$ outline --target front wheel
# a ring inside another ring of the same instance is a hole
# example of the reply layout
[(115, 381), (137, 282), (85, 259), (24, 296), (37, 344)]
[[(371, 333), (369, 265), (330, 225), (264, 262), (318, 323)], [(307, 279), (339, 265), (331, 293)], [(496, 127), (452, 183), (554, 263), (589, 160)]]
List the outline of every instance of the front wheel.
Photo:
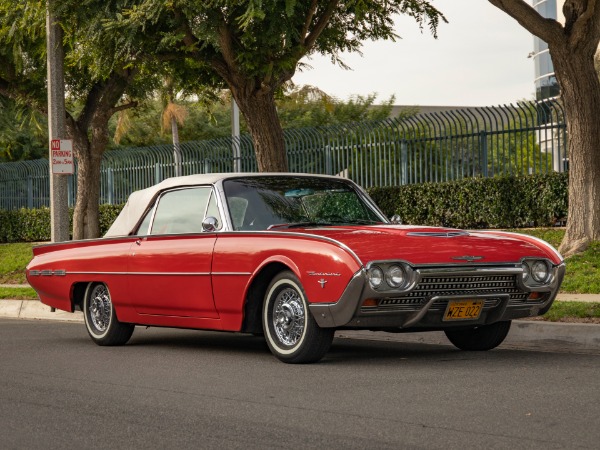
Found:
[(319, 361), (327, 352), (331, 345), (335, 330), (331, 328), (320, 328), (310, 313), (304, 291), (297, 277), (290, 270), (278, 274), (271, 282), (268, 287), (263, 306), (263, 326), (267, 343), (272, 353), (280, 360), (287, 363), (309, 363)]
[(511, 321), (495, 322), (494, 324), (479, 326), (470, 329), (456, 330), (445, 330), (445, 334), (452, 344), (461, 350), (472, 351), (485, 351), (493, 349), (502, 343), (508, 334), (511, 325)]
[(102, 283), (91, 283), (86, 290), (84, 301), (84, 319), (88, 333), (94, 342), (99, 345), (106, 346), (111, 346), (122, 345), (128, 342), (134, 330), (134, 324), (122, 323), (118, 321), (111, 299), (108, 287)]

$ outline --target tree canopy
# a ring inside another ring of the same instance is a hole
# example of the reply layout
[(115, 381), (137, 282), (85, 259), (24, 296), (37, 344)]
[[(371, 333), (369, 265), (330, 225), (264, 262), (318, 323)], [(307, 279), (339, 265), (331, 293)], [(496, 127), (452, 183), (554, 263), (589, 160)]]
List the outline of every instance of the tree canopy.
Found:
[[(115, 17), (129, 2), (118, 0), (84, 0), (76, 5), (69, 5), (65, 2), (55, 2), (58, 6), (55, 12), (63, 30), (63, 45), (65, 52), (65, 90), (67, 94), (66, 128), (68, 136), (73, 142), (78, 171), (77, 197), (74, 215), (73, 236), (78, 239), (98, 237), (99, 231), (98, 213), (100, 164), (102, 155), (109, 141), (108, 124), (110, 117), (120, 111), (135, 106), (138, 100), (153, 92), (160, 80), (159, 74), (162, 67), (138, 41), (135, 53), (122, 47), (123, 37), (107, 30), (104, 24)], [(47, 114), (46, 69), (46, 1), (15, 2), (7, 0), (0, 0), (0, 96), (20, 107), (43, 114)]]
[(192, 0), (138, 0), (110, 25), (124, 36), (136, 36), (141, 30), (154, 39), (157, 54), (165, 60), (188, 61), (195, 77), (209, 84), (221, 81), (230, 89), (251, 132), (260, 171), (279, 171), (288, 170), (282, 130), (275, 108), (275, 95), (282, 85), (290, 80), (305, 56), (318, 53), (330, 56), (333, 61), (344, 66), (341, 56), (342, 52), (359, 52), (365, 39), (394, 39), (398, 37), (394, 25), (394, 18), (399, 14), (410, 15), (422, 27), (428, 27), (435, 36), (440, 22), (446, 19), (430, 2), (422, 0), (359, 0), (344, 2), (337, 0), (286, 1), (268, 0), (215, 0), (203, 2)]

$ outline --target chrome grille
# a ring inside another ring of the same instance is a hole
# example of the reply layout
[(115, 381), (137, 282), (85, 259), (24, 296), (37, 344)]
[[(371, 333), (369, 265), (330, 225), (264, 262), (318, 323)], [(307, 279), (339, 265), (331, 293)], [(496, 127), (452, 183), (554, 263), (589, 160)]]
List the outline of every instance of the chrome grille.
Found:
[[(516, 283), (516, 275), (462, 275), (424, 275), (415, 289), (408, 293), (397, 297), (385, 298), (380, 299), (379, 306), (375, 307), (362, 307), (363, 312), (385, 311), (410, 312), (420, 310), (425, 303), (433, 297), (475, 296), (499, 294), (506, 294), (510, 295), (509, 306), (523, 305), (526, 301), (528, 294), (520, 290)], [(431, 306), (430, 311), (444, 311), (447, 306), (448, 300), (442, 298)], [(491, 297), (485, 300), (484, 309), (493, 308), (499, 304), (500, 299)]]

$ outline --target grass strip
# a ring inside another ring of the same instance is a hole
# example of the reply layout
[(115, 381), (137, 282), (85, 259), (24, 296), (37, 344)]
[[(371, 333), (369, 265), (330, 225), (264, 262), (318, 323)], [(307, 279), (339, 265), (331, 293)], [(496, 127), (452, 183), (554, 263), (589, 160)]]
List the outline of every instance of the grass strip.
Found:
[(18, 243), (16, 244), (0, 244), (0, 284), (21, 284), (26, 283), (25, 270), (26, 266), (33, 256), (32, 247), (35, 245), (31, 243)]
[(37, 294), (32, 288), (28, 287), (14, 287), (16, 288), (8, 287), (0, 287), (0, 299), (28, 300), (37, 300), (38, 298)]
[(573, 301), (555, 301), (549, 311), (543, 316), (545, 320), (554, 322), (563, 320), (568, 318), (579, 319), (587, 319), (600, 318), (600, 303), (581, 302)]

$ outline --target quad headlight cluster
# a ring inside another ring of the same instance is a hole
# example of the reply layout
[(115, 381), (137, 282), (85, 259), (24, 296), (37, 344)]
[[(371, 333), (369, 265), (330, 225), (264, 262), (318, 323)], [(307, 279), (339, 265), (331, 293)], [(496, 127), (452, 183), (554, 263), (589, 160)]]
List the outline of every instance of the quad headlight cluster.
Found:
[(554, 272), (552, 266), (548, 260), (538, 259), (524, 259), (522, 262), (522, 281), (525, 286), (531, 288), (542, 287), (550, 285), (552, 283), (554, 276)]
[(368, 266), (367, 271), (367, 277), (372, 288), (376, 290), (398, 290), (403, 291), (411, 289), (414, 285), (416, 280), (416, 273), (412, 267), (406, 263), (402, 262), (379, 262)]

